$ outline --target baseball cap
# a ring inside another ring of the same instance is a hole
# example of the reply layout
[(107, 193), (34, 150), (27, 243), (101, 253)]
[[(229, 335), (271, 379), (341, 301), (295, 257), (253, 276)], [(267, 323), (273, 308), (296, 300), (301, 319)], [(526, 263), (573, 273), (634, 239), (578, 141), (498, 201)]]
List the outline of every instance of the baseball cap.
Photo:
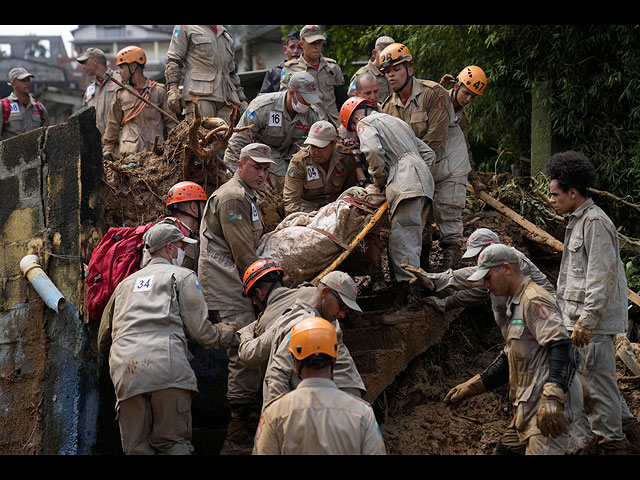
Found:
[(165, 223), (158, 223), (153, 226), (144, 234), (143, 239), (145, 244), (145, 248), (151, 253), (153, 253), (164, 248), (167, 244), (182, 241), (186, 243), (193, 244), (197, 243), (197, 240), (184, 236), (184, 235), (177, 226)]
[(395, 43), (395, 41), (392, 37), (388, 36), (381, 36), (376, 40), (375, 44), (375, 48), (377, 52), (381, 52), (389, 45), (393, 43)]
[(345, 304), (351, 309), (359, 312), (363, 312), (356, 302), (357, 294), (357, 287), (353, 279), (346, 273), (338, 271), (332, 271), (322, 278), (320, 282), (322, 284), (329, 288), (338, 295)]
[(329, 121), (322, 120), (313, 124), (310, 129), (308, 136), (304, 143), (314, 145), (321, 148), (326, 147), (331, 142), (335, 140), (337, 136), (337, 132), (334, 126)]
[(260, 143), (251, 143), (242, 148), (240, 154), (240, 160), (244, 159), (249, 158), (258, 163), (275, 163), (271, 157), (271, 148), (267, 145)]
[(316, 82), (313, 76), (306, 72), (296, 72), (291, 77), (289, 84), (290, 89), (301, 94), (305, 101), (310, 104), (316, 104), (321, 102), (321, 100), (317, 93)]
[(485, 276), (491, 268), (505, 264), (505, 263), (514, 264), (518, 263), (519, 261), (517, 256), (511, 247), (501, 244), (491, 244), (481, 252), (478, 258), (478, 270), (467, 279), (470, 281), (476, 281), (485, 277)]
[(104, 52), (100, 49), (96, 48), (92, 48), (90, 47), (85, 50), (83, 54), (78, 57), (77, 57), (76, 61), (80, 62), (81, 63), (89, 59), (90, 58), (101, 58), (106, 60), (106, 57)]
[(463, 258), (469, 258), (478, 255), (482, 250), (484, 248), (491, 244), (500, 243), (499, 237), (492, 231), (486, 228), (481, 228), (476, 230), (468, 237), (467, 242), (466, 250), (462, 257)]
[(9, 71), (9, 82), (11, 82), (17, 79), (20, 80), (24, 79), (28, 77), (34, 77), (34, 75), (28, 72), (25, 68), (21, 67), (17, 67), (12, 69)]
[(325, 36), (318, 25), (305, 25), (300, 32), (300, 39), (308, 43), (311, 43), (318, 40), (326, 40)]

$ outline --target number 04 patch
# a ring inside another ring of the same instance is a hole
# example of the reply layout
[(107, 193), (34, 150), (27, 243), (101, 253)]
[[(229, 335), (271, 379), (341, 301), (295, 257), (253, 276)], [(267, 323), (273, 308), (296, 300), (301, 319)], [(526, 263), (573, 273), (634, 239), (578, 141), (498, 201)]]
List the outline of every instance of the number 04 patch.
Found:
[(138, 277), (135, 282), (133, 290), (134, 293), (140, 292), (151, 291), (154, 275), (145, 277)]

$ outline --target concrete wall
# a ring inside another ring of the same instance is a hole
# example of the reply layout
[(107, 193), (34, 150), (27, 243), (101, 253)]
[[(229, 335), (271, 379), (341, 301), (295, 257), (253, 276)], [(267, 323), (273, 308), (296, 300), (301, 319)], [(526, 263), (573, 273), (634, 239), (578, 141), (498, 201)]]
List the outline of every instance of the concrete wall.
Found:
[[(99, 133), (95, 126), (95, 110), (83, 109), (63, 124), (37, 130), (0, 142), (0, 272), (2, 291), (0, 295), (0, 454), (79, 454), (95, 452), (99, 430), (99, 387), (104, 369), (95, 349), (97, 325), (85, 322), (83, 312), (83, 271), (92, 250), (100, 237), (98, 188), (102, 174)], [(66, 307), (58, 313), (46, 306), (28, 281), (22, 276), (19, 266), (21, 257), (36, 253), (44, 270), (66, 298)]]

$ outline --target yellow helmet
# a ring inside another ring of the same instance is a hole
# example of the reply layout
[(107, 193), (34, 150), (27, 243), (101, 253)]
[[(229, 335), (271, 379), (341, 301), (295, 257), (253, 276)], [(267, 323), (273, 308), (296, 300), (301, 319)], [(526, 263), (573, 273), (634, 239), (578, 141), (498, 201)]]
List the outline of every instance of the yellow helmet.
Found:
[(487, 83), (486, 75), (480, 67), (471, 65), (464, 68), (458, 75), (457, 80), (463, 85), (476, 94), (482, 96)]
[(408, 48), (404, 44), (398, 43), (392, 43), (382, 50), (379, 56), (379, 67), (381, 71), (404, 62), (412, 62), (413, 58)]
[(315, 354), (325, 354), (332, 358), (336, 359), (339, 349), (338, 340), (336, 331), (333, 325), (326, 320), (320, 317), (308, 317), (297, 323), (291, 331), (288, 350), (297, 360), (301, 361)]
[(117, 53), (116, 58), (116, 65), (120, 66), (119, 65), (131, 63), (138, 63), (145, 66), (147, 59), (144, 50), (139, 47), (135, 46), (129, 46), (122, 49)]

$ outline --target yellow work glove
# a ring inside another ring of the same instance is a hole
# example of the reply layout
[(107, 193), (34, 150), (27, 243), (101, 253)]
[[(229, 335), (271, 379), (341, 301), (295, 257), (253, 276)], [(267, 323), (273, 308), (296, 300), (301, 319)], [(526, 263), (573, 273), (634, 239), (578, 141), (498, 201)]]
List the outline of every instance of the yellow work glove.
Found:
[(477, 374), (465, 382), (455, 387), (449, 391), (444, 400), (444, 403), (448, 406), (454, 409), (456, 408), (465, 400), (486, 392), (486, 389), (482, 381), (480, 374)]
[(428, 291), (433, 291), (435, 287), (432, 280), (429, 278), (429, 274), (422, 269), (402, 262), (401, 266), (403, 269), (415, 275), (415, 278), (410, 280), (410, 283), (420, 282), (424, 288)]
[(554, 438), (564, 434), (568, 433), (566, 422), (563, 412), (564, 395), (561, 387), (555, 383), (547, 382), (544, 385), (539, 408), (536, 415), (537, 426), (545, 437), (550, 436)]
[(581, 321), (579, 319), (574, 326), (573, 331), (571, 338), (574, 345), (578, 347), (582, 347), (586, 346), (589, 342), (592, 334), (592, 329), (582, 325)]

